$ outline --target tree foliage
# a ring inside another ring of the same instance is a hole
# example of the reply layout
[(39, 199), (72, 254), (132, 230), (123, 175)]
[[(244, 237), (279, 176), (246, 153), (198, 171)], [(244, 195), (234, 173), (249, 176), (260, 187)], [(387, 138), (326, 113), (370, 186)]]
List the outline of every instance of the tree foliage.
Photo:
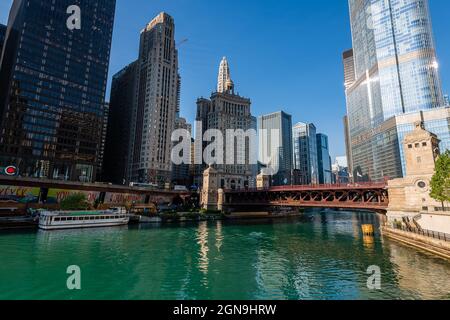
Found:
[(62, 200), (60, 205), (62, 210), (85, 210), (89, 209), (90, 205), (87, 200), (86, 195), (82, 193), (76, 193), (78, 194), (73, 194)]
[(440, 155), (436, 163), (435, 173), (432, 179), (431, 184), (431, 194), (430, 194), (432, 198), (443, 203), (446, 202), (450, 202), (450, 152), (448, 149), (444, 154)]

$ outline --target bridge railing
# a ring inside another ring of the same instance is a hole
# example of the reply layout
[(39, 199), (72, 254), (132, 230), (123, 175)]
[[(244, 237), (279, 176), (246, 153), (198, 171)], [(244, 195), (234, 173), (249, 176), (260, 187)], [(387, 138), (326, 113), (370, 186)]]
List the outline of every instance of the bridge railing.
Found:
[(404, 226), (399, 226), (395, 225), (387, 228), (391, 228), (395, 230), (400, 230), (406, 232), (412, 233), (423, 236), (431, 238), (448, 242), (450, 242), (450, 234), (433, 231), (422, 229), (413, 228), (409, 228)]
[(351, 183), (329, 184), (321, 184), (301, 185), (297, 185), (275, 186), (267, 188), (253, 188), (231, 189), (225, 189), (224, 192), (245, 192), (268, 191), (272, 191), (295, 190), (330, 190), (360, 188), (386, 188), (388, 182), (361, 182), (357, 183)]

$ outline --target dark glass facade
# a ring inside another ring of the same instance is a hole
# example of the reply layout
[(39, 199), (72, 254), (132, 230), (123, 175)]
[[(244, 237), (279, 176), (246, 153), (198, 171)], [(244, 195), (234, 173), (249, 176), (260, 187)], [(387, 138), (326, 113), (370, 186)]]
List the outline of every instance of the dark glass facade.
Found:
[(329, 150), (328, 136), (320, 133), (316, 135), (317, 143), (318, 166), (319, 184), (332, 184), (332, 168), (331, 159), (330, 155)]
[[(53, 1), (31, 0), (15, 0), (10, 13), (0, 76), (0, 165), (16, 165), (20, 170), (20, 176), (55, 179), (93, 181), (100, 166), (102, 143), (104, 135), (104, 119), (106, 110), (105, 95), (115, 9), (115, 0), (63, 0)], [(76, 4), (80, 8), (81, 18), (81, 29), (69, 30), (66, 22), (72, 14), (66, 14), (68, 7)]]
[(300, 185), (319, 184), (317, 146), (316, 129), (315, 125), (311, 123), (309, 124), (300, 122), (293, 126), (293, 140), (294, 166), (296, 171), (294, 183)]
[(128, 166), (129, 162), (130, 133), (135, 91), (137, 63), (136, 61), (129, 65), (113, 76), (110, 99), (110, 108), (109, 113), (108, 128), (106, 141), (103, 180), (109, 182), (117, 184), (122, 184), (127, 181)]
[[(258, 131), (260, 136), (264, 133), (265, 137), (259, 146), (260, 158), (263, 162), (268, 162), (267, 156), (276, 155), (276, 166), (278, 170), (277, 174), (272, 177), (271, 185), (276, 186), (281, 186), (291, 184), (293, 165), (293, 151), (292, 120), (292, 116), (282, 111), (259, 117), (258, 122)], [(271, 137), (276, 133), (274, 132), (278, 132), (278, 142), (272, 141)], [(279, 140), (279, 145), (277, 145)]]
[(0, 24), (0, 59), (1, 61), (1, 57), (4, 41), (5, 41), (6, 33), (6, 28), (8, 28), (4, 25)]

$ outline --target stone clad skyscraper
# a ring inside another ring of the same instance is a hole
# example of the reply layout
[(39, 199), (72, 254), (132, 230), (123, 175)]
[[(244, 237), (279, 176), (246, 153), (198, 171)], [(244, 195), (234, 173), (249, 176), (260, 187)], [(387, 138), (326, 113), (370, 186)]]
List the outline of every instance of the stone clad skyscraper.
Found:
[(178, 54), (175, 44), (175, 26), (173, 18), (166, 13), (162, 12), (149, 23), (141, 33), (139, 56), (136, 67), (136, 92), (131, 124), (131, 132), (129, 181), (134, 182), (154, 183), (161, 185), (170, 181), (172, 168), (171, 155), (171, 135), (175, 128), (175, 123), (178, 111), (180, 80), (178, 72)]
[[(256, 182), (256, 162), (257, 156), (255, 148), (251, 149), (249, 139), (245, 139), (245, 143), (241, 145), (235, 141), (229, 141), (226, 134), (228, 129), (235, 130), (242, 130), (247, 133), (249, 129), (253, 129), (256, 137), (256, 118), (251, 115), (251, 103), (250, 99), (242, 97), (235, 93), (234, 83), (231, 79), (229, 66), (226, 58), (223, 58), (220, 65), (218, 79), (217, 92), (213, 93), (210, 99), (199, 98), (197, 102), (197, 124), (202, 127), (196, 127), (196, 140), (201, 141), (205, 132), (210, 129), (218, 129), (223, 135), (223, 153), (224, 161), (220, 164), (214, 164), (214, 167), (220, 179), (219, 187), (227, 189), (240, 189), (255, 186)], [(203, 171), (209, 163), (205, 163), (202, 165), (197, 165), (195, 181), (198, 185), (202, 184)], [(227, 154), (227, 146), (233, 143), (235, 146), (233, 154)], [(196, 148), (195, 153), (202, 154), (206, 144), (196, 144), (202, 147), (200, 151)], [(233, 159), (232, 164), (228, 163), (226, 159)], [(254, 158), (255, 163), (251, 163)], [(255, 151), (252, 155), (252, 150)]]
[[(385, 177), (395, 178), (403, 175), (404, 168), (403, 152), (401, 148), (401, 137), (405, 132), (414, 130), (413, 123), (405, 124), (399, 117), (416, 112), (427, 113), (431, 110), (442, 107), (444, 103), (439, 76), (428, 5), (428, 0), (349, 0), (353, 49), (344, 53), (345, 84), (347, 104), (348, 127), (351, 158), (348, 162), (353, 166), (354, 176), (377, 181)], [(428, 117), (432, 121), (440, 119), (437, 114)], [(426, 113), (422, 120), (426, 123)]]
[(224, 57), (221, 62), (219, 68), (218, 80), (217, 91), (219, 93), (234, 92), (234, 84), (232, 80), (231, 79), (231, 75), (230, 70), (227, 59)]

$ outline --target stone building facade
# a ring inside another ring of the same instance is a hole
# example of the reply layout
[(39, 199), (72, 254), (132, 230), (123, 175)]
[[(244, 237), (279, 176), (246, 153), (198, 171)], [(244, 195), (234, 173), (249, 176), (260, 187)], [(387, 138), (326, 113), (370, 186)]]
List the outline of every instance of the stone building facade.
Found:
[(442, 211), (442, 204), (431, 198), (430, 194), (431, 190), (430, 183), (435, 171), (435, 163), (440, 154), (439, 145), (439, 141), (436, 135), (425, 130), (422, 122), (416, 122), (415, 129), (412, 133), (406, 135), (403, 142), (406, 166), (406, 176), (403, 178), (390, 180), (388, 184), (389, 194), (389, 206), (387, 215), (389, 224), (401, 223), (406, 226), (433, 231), (450, 233), (450, 212), (446, 212)]
[[(213, 163), (213, 167), (218, 173), (220, 177), (219, 182), (219, 187), (225, 189), (243, 189), (256, 186), (257, 165), (252, 163), (252, 158), (256, 159), (258, 155), (252, 155), (251, 140), (246, 138), (244, 144), (240, 144), (235, 141), (228, 141), (227, 134), (227, 130), (241, 130), (244, 132), (253, 129), (256, 134), (256, 118), (251, 115), (251, 103), (250, 99), (242, 97), (235, 93), (233, 81), (231, 79), (229, 67), (226, 58), (223, 58), (219, 70), (217, 91), (211, 95), (210, 99), (200, 98), (197, 102), (197, 116), (196, 139), (198, 148), (195, 151), (196, 156), (202, 156), (209, 143), (209, 142), (198, 143), (198, 141), (204, 141), (204, 136), (207, 131), (211, 129), (215, 129), (221, 132), (223, 137), (223, 148), (222, 152), (223, 156), (221, 163)], [(201, 165), (197, 165), (196, 171), (195, 183), (201, 186), (203, 183), (203, 172), (210, 163), (204, 163)], [(236, 144), (235, 145), (233, 154), (227, 154), (227, 146), (232, 143)], [(231, 158), (233, 159), (232, 165), (226, 160)]]

